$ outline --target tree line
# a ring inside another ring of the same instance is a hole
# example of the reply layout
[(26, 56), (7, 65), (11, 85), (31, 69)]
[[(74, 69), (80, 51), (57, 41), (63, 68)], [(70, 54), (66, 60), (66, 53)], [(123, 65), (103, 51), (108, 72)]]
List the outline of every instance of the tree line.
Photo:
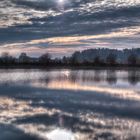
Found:
[(65, 56), (62, 58), (52, 58), (50, 54), (49, 53), (45, 53), (39, 57), (31, 57), (29, 56), (25, 53), (21, 53), (18, 58), (11, 56), (9, 53), (5, 52), (1, 54), (0, 59), (0, 66), (7, 66), (22, 65), (26, 65), (45, 66), (140, 66), (140, 48), (136, 48), (138, 49), (126, 49), (122, 50), (108, 49), (92, 49), (81, 51), (82, 52), (78, 51), (74, 52), (71, 56)]

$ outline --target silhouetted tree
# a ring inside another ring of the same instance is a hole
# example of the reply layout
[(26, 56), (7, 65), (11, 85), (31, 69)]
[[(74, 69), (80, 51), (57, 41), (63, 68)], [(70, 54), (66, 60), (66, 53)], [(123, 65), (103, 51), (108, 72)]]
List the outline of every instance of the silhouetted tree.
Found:
[(109, 54), (106, 59), (107, 64), (111, 65), (115, 65), (116, 63), (116, 55), (114, 54)]
[(52, 59), (52, 64), (54, 65), (58, 65), (59, 66), (63, 64), (61, 63), (63, 63), (61, 59), (57, 58), (56, 57), (53, 61)]
[(137, 59), (138, 59), (136, 55), (134, 54), (130, 54), (132, 55), (128, 56), (128, 64), (131, 65), (136, 65), (137, 63)]
[(69, 58), (65, 56), (62, 58), (62, 62), (64, 65), (68, 65), (69, 63)]
[(71, 63), (75, 65), (76, 64), (78, 64), (78, 57), (80, 54), (79, 50), (78, 52), (77, 50), (76, 52), (72, 54), (71, 59)]
[(11, 56), (10, 55), (8, 52), (3, 52), (1, 55), (1, 63), (6, 64), (11, 64), (15, 62), (15, 58)]
[(48, 53), (47, 53), (43, 54), (43, 55), (39, 57), (39, 63), (44, 64), (45, 65), (50, 63), (51, 61), (51, 55)]
[(26, 53), (21, 53), (18, 60), (19, 60), (19, 63), (29, 63), (30, 62), (30, 58), (28, 57)]
[(94, 59), (94, 64), (96, 65), (100, 65), (101, 64), (101, 60), (99, 56), (96, 56)]

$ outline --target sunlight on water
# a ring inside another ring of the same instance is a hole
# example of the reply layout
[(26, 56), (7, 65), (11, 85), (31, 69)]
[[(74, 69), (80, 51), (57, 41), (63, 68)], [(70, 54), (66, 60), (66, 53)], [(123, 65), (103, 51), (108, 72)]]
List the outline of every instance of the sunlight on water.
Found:
[(64, 129), (55, 129), (57, 130), (53, 130), (53, 131), (49, 133), (47, 137), (49, 138), (47, 139), (54, 140), (75, 140), (73, 135), (72, 132), (68, 131)]
[(61, 89), (76, 90), (91, 91), (100, 92), (104, 92), (104, 94), (109, 94), (122, 98), (126, 99), (127, 98), (131, 99), (140, 100), (140, 97), (138, 93), (133, 90), (122, 89), (114, 88), (93, 86), (86, 86), (77, 84), (73, 84), (73, 83), (66, 81), (62, 82), (56, 81), (58, 82), (51, 82), (48, 84), (48, 88), (53, 89)]

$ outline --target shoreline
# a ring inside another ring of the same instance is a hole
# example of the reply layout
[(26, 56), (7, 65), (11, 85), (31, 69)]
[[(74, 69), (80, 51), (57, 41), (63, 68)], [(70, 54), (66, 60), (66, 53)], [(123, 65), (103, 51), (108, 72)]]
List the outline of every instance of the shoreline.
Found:
[(140, 66), (42, 66), (38, 65), (40, 66), (34, 65), (20, 65), (22, 66), (18, 65), (17, 66), (13, 65), (15, 66), (0, 66), (0, 69), (47, 69), (45, 70), (50, 69), (65, 69), (78, 70), (82, 69), (89, 70), (107, 70), (111, 69), (112, 71), (112, 69), (117, 70), (133, 70), (137, 69), (135, 70), (140, 70)]

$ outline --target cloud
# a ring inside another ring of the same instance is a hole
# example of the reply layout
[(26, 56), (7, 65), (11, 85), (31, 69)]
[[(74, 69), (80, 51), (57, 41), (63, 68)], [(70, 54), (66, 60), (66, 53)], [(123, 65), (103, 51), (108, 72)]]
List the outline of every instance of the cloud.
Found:
[(85, 49), (103, 47), (101, 48), (107, 47), (112, 48), (117, 47), (115, 48), (122, 49), (126, 46), (130, 48), (133, 47), (139, 47), (140, 42), (139, 37), (140, 30), (139, 26), (133, 26), (135, 27), (127, 28), (122, 28), (113, 32), (111, 32), (107, 34), (89, 35), (73, 36), (54, 37), (39, 39), (35, 39), (27, 41), (16, 43), (7, 43), (2, 45), (0, 49), (2, 53), (3, 52), (7, 52), (7, 51), (14, 55), (18, 54), (22, 52), (26, 52), (31, 55), (38, 55), (38, 56), (42, 54), (42, 52), (46, 52), (45, 51), (50, 53), (54, 55), (52, 56), (58, 56), (62, 55), (62, 56), (66, 54), (69, 55), (75, 51), (80, 51)]
[[(76, 46), (77, 49), (81, 44), (81, 49), (85, 47), (82, 46), (94, 46), (104, 47), (104, 45), (99, 45), (102, 44), (111, 43), (113, 47), (113, 40), (114, 42), (114, 47), (117, 42), (114, 39), (114, 34), (121, 38), (119, 43), (126, 48), (131, 46), (125, 42), (127, 42), (126, 35), (127, 37), (131, 35), (131, 39), (133, 43), (139, 38), (139, 33), (137, 33), (137, 38), (135, 38), (135, 32), (139, 31), (140, 25), (140, 14), (139, 12), (140, 4), (139, 0), (117, 0), (113, 1), (107, 0), (100, 1), (86, 0), (65, 0), (63, 4), (61, 4), (55, 0), (20, 0), (0, 0), (0, 43), (3, 49), (3, 44), (7, 44), (7, 46), (12, 46), (12, 44), (22, 43), (23, 47), (27, 47), (28, 42), (33, 41), (39, 41), (40, 43), (32, 47), (38, 46), (39, 47), (46, 47), (50, 46), (52, 49), (56, 46), (57, 49), (59, 45), (65, 48), (71, 46)], [(58, 44), (53, 44), (48, 41), (45, 42), (46, 39), (51, 40), (58, 37), (62, 38), (65, 37), (66, 41), (61, 43), (57, 41)], [(87, 43), (91, 35), (97, 42), (97, 37), (101, 38), (103, 35), (103, 39), (107, 37), (107, 40), (101, 41), (98, 38), (98, 42), (101, 42), (97, 44)], [(75, 37), (80, 39), (72, 41), (67, 38), (75, 39)], [(82, 39), (81, 36), (89, 36), (85, 39)], [(20, 45), (19, 49), (22, 48)], [(117, 32), (120, 31), (120, 34)], [(44, 42), (41, 41), (44, 40)]]

